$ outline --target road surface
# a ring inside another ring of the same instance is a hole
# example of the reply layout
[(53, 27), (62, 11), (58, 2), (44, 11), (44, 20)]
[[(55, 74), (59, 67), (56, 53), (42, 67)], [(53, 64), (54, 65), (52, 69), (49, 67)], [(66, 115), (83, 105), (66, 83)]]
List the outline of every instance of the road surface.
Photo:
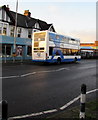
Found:
[(9, 117), (10, 117), (29, 114), (53, 109), (57, 109), (59, 108), (70, 101), (76, 97), (80, 94), (80, 87), (83, 83), (87, 85), (87, 92), (96, 88), (96, 61), (94, 60), (81, 60), (80, 62), (76, 63), (66, 63), (59, 65), (52, 64), (50, 65), (34, 64), (30, 63), (26, 64), (18, 64), (8, 65), (10, 64), (3, 65), (3, 69), (2, 70), (3, 74), (2, 79), (2, 91), (3, 101), (4, 99), (8, 101), (9, 109), (8, 114), (9, 112)]

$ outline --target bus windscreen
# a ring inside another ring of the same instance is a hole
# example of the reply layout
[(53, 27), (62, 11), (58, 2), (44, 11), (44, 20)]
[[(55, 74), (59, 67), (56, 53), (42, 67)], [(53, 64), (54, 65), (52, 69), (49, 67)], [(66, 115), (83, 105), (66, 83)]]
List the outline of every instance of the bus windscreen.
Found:
[(43, 33), (35, 33), (34, 36), (34, 41), (45, 41), (46, 32), (41, 32)]

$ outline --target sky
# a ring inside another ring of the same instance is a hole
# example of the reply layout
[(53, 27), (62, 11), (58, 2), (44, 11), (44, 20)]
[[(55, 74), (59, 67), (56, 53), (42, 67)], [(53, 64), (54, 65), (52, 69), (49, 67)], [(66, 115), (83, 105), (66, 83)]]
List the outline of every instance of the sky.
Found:
[[(24, 14), (24, 10), (29, 10), (31, 13), (31, 17), (39, 19), (45, 21), (49, 24), (51, 24), (52, 23), (57, 33), (69, 36), (80, 39), (81, 43), (88, 43), (95, 42), (96, 38), (96, 1), (94, 0), (75, 0), (77, 1), (71, 0), (35, 0), (18, 0), (18, 13)], [(4, 0), (0, 1), (0, 6), (5, 5), (9, 5), (11, 11), (16, 11), (16, 0), (10, 1), (12, 0)]]

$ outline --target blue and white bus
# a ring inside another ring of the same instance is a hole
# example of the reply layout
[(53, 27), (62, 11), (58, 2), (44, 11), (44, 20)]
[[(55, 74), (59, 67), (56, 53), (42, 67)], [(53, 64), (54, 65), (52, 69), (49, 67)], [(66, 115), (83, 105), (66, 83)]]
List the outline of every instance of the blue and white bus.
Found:
[(80, 41), (81, 40), (77, 39), (67, 36), (61, 35), (53, 32), (47, 31), (38, 31), (40, 32), (35, 32), (33, 33), (32, 50), (32, 61), (35, 62), (45, 62), (52, 63), (57, 62), (58, 64), (62, 62), (65, 62), (80, 61), (81, 57), (79, 53), (80, 51)]

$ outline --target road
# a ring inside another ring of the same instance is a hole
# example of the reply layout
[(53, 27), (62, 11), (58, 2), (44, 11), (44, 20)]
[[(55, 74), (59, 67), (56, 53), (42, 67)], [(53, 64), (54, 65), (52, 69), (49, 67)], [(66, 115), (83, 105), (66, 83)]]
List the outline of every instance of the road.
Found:
[(26, 64), (19, 64), (7, 65), (9, 64), (3, 65), (2, 73), (2, 93), (3, 99), (7, 100), (8, 101), (9, 109), (9, 117), (14, 116), (29, 114), (44, 111), (46, 110), (57, 109), (59, 108), (70, 101), (76, 97), (80, 94), (80, 87), (83, 83), (87, 85), (87, 92), (96, 88), (96, 61), (94, 60), (81, 60), (80, 62), (76, 63), (66, 63), (59, 65), (52, 64), (50, 65), (34, 64), (30, 63)]

